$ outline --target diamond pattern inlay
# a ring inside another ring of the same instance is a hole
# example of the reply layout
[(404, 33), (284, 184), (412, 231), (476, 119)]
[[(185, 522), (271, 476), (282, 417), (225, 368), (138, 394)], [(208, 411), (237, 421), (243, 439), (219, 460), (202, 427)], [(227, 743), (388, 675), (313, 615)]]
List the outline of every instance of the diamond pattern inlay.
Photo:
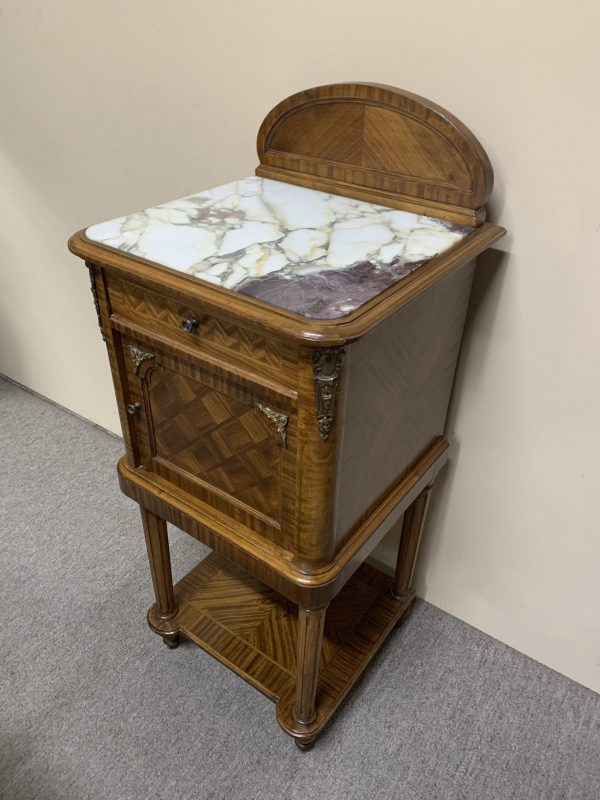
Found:
[[(237, 352), (246, 359), (256, 360), (276, 369), (282, 369), (282, 360), (277, 341), (247, 330), (235, 324), (206, 315), (199, 315), (200, 323), (198, 334), (199, 341), (210, 344), (229, 354)], [(174, 308), (168, 299), (151, 290), (130, 283), (114, 280), (111, 284), (111, 300), (114, 310), (121, 311), (127, 316), (130, 311), (141, 321), (154, 326), (158, 322), (170, 332), (179, 332), (182, 314), (180, 308)]]
[(185, 376), (166, 370), (157, 370), (152, 375), (149, 385), (149, 399), (153, 422), (156, 455), (273, 518), (278, 519), (280, 502), (280, 488), (279, 484), (281, 449), (278, 444), (278, 436), (267, 418), (255, 407), (251, 399), (246, 403)]

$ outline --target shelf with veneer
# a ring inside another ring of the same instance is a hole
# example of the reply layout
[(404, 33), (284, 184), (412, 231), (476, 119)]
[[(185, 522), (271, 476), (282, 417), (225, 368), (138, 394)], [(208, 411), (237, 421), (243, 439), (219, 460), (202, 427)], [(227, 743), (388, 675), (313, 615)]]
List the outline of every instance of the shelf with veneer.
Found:
[(151, 628), (174, 644), (181, 633), (219, 660), (277, 704), (277, 719), (286, 732), (302, 739), (321, 730), (362, 673), (389, 632), (409, 608), (414, 596), (412, 590), (396, 599), (390, 591), (393, 579), (367, 564), (361, 566), (329, 605), (322, 638), (316, 701), (318, 713), (312, 724), (298, 726), (294, 720), (293, 709), (296, 689), (298, 621), (297, 606), (241, 568), (215, 554), (211, 553), (174, 586), (177, 613), (166, 623), (157, 616), (155, 606), (150, 609), (148, 619)]

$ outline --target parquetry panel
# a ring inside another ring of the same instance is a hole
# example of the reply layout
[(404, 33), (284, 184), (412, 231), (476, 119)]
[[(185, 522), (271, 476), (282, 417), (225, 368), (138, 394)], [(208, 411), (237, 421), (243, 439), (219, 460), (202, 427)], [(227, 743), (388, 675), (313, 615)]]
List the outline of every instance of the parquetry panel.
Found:
[(269, 338), (251, 333), (231, 323), (226, 323), (213, 317), (205, 317), (202, 326), (204, 338), (229, 353), (236, 351), (248, 358), (257, 359), (272, 367), (281, 368), (282, 362), (278, 346)]
[(148, 390), (155, 442), (155, 455), (275, 519), (279, 518), (280, 498), (280, 466), (281, 450), (276, 433), (265, 416), (253, 406), (187, 377), (168, 370), (157, 369), (152, 372)]
[(144, 325), (155, 328), (158, 324), (163, 327), (163, 332), (177, 338), (181, 337), (188, 345), (194, 340), (203, 345), (208, 345), (230, 356), (235, 352), (245, 359), (257, 361), (277, 369), (282, 369), (281, 346), (273, 339), (208, 315), (196, 313), (200, 323), (196, 339), (190, 339), (189, 335), (181, 334), (180, 327), (182, 316), (186, 316), (192, 311), (173, 303), (171, 299), (149, 289), (132, 283), (111, 279), (111, 302), (113, 310), (126, 316), (131, 316)]

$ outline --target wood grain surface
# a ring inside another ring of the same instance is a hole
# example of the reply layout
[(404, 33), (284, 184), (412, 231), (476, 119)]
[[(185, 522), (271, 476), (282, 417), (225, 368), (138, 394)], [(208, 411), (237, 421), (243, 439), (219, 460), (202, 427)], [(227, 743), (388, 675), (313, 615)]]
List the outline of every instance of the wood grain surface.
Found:
[(341, 542), (389, 490), (396, 480), (427, 447), (444, 432), (447, 410), (456, 367), (475, 264), (471, 262), (419, 296), (400, 313), (391, 316), (366, 336), (346, 347), (344, 371), (346, 378), (339, 414), (337, 488), (334, 521), (336, 543)]
[(485, 218), (485, 204), (493, 185), (493, 171), (488, 158), (480, 143), (462, 122), (440, 106), (409, 92), (387, 86), (363, 83), (325, 85), (302, 91), (284, 100), (268, 113), (259, 130), (257, 145), (260, 165), (255, 172), (259, 175), (386, 205), (390, 205), (449, 220), (469, 224), (480, 224)]
[[(364, 564), (327, 609), (301, 610), (244, 570), (220, 558), (213, 553), (201, 562), (176, 585), (174, 591), (178, 612), (170, 621), (169, 630), (180, 632), (217, 658), (269, 698), (281, 704), (278, 714), (279, 723), (299, 741), (312, 741), (323, 728), (340, 701), (359, 677), (388, 631), (408, 608), (414, 595), (397, 602), (389, 592), (391, 578)], [(154, 605), (149, 612), (149, 624), (163, 636), (165, 629)], [(305, 669), (314, 671), (309, 680), (296, 684), (299, 661)], [(296, 707), (300, 695), (299, 720), (291, 709)], [(303, 656), (305, 647), (309, 652), (309, 658)], [(315, 709), (315, 697), (318, 705), (318, 717)]]
[[(338, 84), (299, 92), (270, 111), (258, 133), (259, 175), (475, 226), (463, 240), (343, 318), (325, 321), (311, 320), (90, 240), (80, 231), (68, 241), (71, 251), (87, 260), (96, 311), (109, 358), (126, 449), (117, 469), (122, 490), (140, 505), (156, 602), (148, 614), (149, 625), (172, 648), (184, 634), (277, 702), (277, 721), (302, 749), (309, 748), (414, 597), (411, 585), (431, 485), (450, 454), (444, 427), (472, 277), (474, 258), (505, 232), (503, 228), (483, 222), (493, 176), (485, 151), (464, 125), (437, 105), (402, 90), (370, 84)], [(173, 588), (166, 521), (213, 548), (214, 553)], [(390, 527), (405, 515), (394, 581), (363, 563)]]

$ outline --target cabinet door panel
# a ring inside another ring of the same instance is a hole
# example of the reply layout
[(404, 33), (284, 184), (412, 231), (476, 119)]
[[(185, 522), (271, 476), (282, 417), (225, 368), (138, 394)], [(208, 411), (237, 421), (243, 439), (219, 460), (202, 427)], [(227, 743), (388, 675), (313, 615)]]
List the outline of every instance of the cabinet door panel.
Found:
[(296, 442), (296, 407), (289, 395), (279, 394), (250, 375), (246, 377), (203, 359), (156, 342), (143, 344), (128, 337), (123, 337), (122, 344), (126, 362), (129, 397), (139, 404), (135, 425), (142, 466), (179, 486), (202, 502), (222, 512), (285, 547), (293, 545)]
[(151, 414), (154, 446), (152, 455), (221, 491), (274, 519), (279, 519), (280, 501), (280, 448), (277, 437), (267, 418), (256, 406), (250, 393), (219, 391), (206, 384), (166, 369), (153, 369), (147, 380), (148, 408)]

